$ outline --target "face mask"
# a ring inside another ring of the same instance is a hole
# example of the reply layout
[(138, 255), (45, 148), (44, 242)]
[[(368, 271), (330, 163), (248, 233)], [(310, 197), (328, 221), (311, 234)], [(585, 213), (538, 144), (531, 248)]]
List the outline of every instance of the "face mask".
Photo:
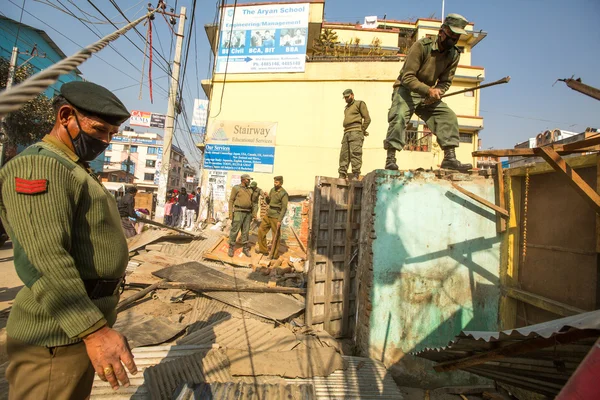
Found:
[(451, 48), (457, 44), (458, 40), (451, 37), (445, 34), (446, 38), (443, 40), (442, 41), (442, 46), (446, 49), (447, 49)]
[[(76, 113), (75, 115), (75, 119), (79, 129), (79, 134), (75, 139), (71, 138), (75, 153), (81, 160), (86, 162), (91, 161), (98, 157), (110, 144), (95, 138), (81, 129)], [(70, 137), (70, 133), (67, 128)]]

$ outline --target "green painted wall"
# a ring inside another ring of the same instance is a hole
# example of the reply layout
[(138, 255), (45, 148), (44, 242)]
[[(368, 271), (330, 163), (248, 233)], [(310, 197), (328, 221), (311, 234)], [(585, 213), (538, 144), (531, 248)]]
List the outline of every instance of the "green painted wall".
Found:
[[(444, 346), (462, 330), (481, 330), (496, 331), (498, 326), (500, 239), (496, 232), (496, 218), (494, 213), (453, 189), (449, 181), (438, 179), (429, 173), (422, 173), (416, 177), (412, 174), (378, 170), (374, 181), (376, 186), (373, 252), (373, 285), (370, 296), (372, 308), (369, 327), (369, 354), (392, 365), (407, 354), (427, 348)], [(471, 182), (456, 182), (470, 191), (494, 203), (494, 187), (492, 179), (477, 179)]]

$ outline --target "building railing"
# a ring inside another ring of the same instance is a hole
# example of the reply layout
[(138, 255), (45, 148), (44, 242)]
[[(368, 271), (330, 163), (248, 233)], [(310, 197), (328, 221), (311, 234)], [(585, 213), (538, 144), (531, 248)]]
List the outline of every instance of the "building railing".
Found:
[(427, 152), (431, 152), (433, 143), (432, 138), (433, 136), (431, 132), (415, 131), (405, 131), (406, 137), (406, 143), (403, 150), (412, 151)]

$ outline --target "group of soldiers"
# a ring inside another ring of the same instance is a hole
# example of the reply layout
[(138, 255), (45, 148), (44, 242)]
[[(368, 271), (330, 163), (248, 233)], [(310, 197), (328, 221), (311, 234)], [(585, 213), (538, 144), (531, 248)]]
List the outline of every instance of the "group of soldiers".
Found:
[[(133, 375), (138, 371), (126, 338), (112, 328), (129, 257), (128, 248), (115, 198), (103, 187), (88, 165), (108, 147), (122, 123), (130, 117), (130, 112), (112, 92), (91, 82), (70, 82), (63, 84), (53, 103), (55, 125), (42, 141), (31, 146), (0, 169), (0, 215), (13, 244), (15, 268), (24, 285), (14, 300), (6, 327), (7, 337), (9, 399), (84, 399), (90, 395), (95, 373), (115, 389), (130, 385), (127, 370)], [(459, 58), (459, 50), (455, 46), (467, 23), (466, 19), (456, 14), (449, 14), (435, 39), (421, 39), (412, 46), (394, 89), (391, 108), (388, 115), (389, 129), (383, 146), (387, 151), (385, 169), (398, 170), (395, 155), (405, 144), (405, 128), (412, 113), (419, 115), (436, 135), (445, 155), (441, 167), (462, 170), (470, 166), (457, 161), (453, 150), (459, 144), (457, 117), (440, 98), (451, 85)], [(344, 139), (340, 157), (340, 176), (346, 175), (348, 165), (352, 163), (354, 177), (359, 175), (363, 141), (370, 121), (365, 103), (355, 100), (351, 90), (343, 93), (347, 103)], [(250, 175), (243, 175), (241, 183), (231, 192), (229, 212), (232, 223), (229, 254), (233, 256), (233, 246), (241, 229), (244, 256), (249, 256), (248, 235), (250, 223), (255, 214), (261, 191), (252, 184)], [(283, 176), (275, 176), (273, 187), (265, 198), (268, 207), (259, 227), (258, 253), (268, 253), (266, 237), (270, 229), (276, 237), (287, 208), (288, 194), (282, 186)], [(131, 204), (123, 204), (122, 209), (130, 216)]]
[[(473, 168), (471, 164), (463, 164), (456, 159), (455, 148), (459, 146), (459, 128), (456, 114), (440, 99), (451, 86), (460, 57), (460, 51), (456, 45), (461, 35), (466, 35), (465, 27), (469, 22), (460, 14), (449, 14), (445, 19), (436, 38), (424, 38), (416, 42), (409, 50), (403, 67), (393, 86), (392, 103), (388, 113), (388, 131), (382, 147), (387, 151), (385, 169), (398, 170), (396, 152), (402, 150), (406, 143), (406, 128), (413, 113), (423, 119), (431, 131), (436, 135), (438, 143), (445, 153), (440, 168), (465, 172)], [(364, 139), (368, 134), (367, 129), (371, 121), (365, 101), (355, 100), (353, 90), (347, 89), (343, 93), (346, 104), (343, 123), (344, 131), (339, 161), (339, 178), (359, 179), (362, 162), (362, 150)], [(348, 177), (348, 169), (351, 164), (353, 172)]]
[[(260, 198), (264, 196), (264, 200), (268, 206), (261, 221), (258, 232), (258, 246), (255, 250), (257, 254), (269, 255), (266, 235), (271, 231), (274, 239), (277, 235), (287, 209), (288, 194), (283, 187), (283, 176), (274, 176), (274, 186), (267, 195), (261, 190), (248, 174), (243, 174), (241, 178), (241, 183), (233, 187), (229, 200), (229, 218), (231, 222), (228, 256), (233, 257), (238, 234), (241, 230), (242, 252), (247, 257), (251, 257), (249, 241), (249, 233), (252, 220), (256, 219)], [(278, 256), (277, 241), (272, 241), (274, 257)]]

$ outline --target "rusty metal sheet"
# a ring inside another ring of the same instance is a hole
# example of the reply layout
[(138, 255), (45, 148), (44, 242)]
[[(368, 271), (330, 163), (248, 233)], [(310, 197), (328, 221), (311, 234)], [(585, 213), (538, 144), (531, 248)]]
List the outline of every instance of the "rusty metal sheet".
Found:
[(182, 332), (187, 327), (183, 324), (174, 322), (165, 317), (159, 316), (154, 316), (137, 313), (134, 309), (119, 314), (118, 318), (114, 326), (114, 328), (126, 337), (131, 347), (136, 347), (160, 344), (168, 341)]
[(266, 323), (273, 323), (269, 320), (249, 313), (245, 313), (241, 310), (227, 304), (203, 295), (198, 295), (194, 302), (194, 307), (190, 316), (190, 320), (191, 324), (188, 328), (188, 335), (193, 332), (203, 328), (223, 319), (236, 318), (253, 318)]
[(261, 384), (234, 382), (226, 383), (213, 383), (209, 384), (205, 383), (197, 385), (186, 385), (175, 392), (174, 398), (177, 400), (228, 400), (232, 399), (241, 400), (279, 400), (283, 399), (296, 400), (315, 400), (316, 396), (312, 385), (306, 384), (299, 385), (291, 384)]
[[(277, 320), (284, 320), (301, 312), (304, 308), (304, 303), (289, 295), (274, 293), (250, 293), (228, 292), (204, 292), (203, 294), (248, 312), (267, 318)], [(155, 275), (171, 281), (204, 284), (208, 283), (231, 286), (240, 285), (252, 285), (256, 283), (228, 275), (198, 262), (189, 262), (152, 273)]]
[(161, 238), (169, 235), (169, 232), (165, 230), (149, 229), (139, 234), (132, 237), (127, 240), (128, 250), (131, 252), (144, 247), (149, 244), (155, 242)]
[(132, 258), (134, 261), (143, 262), (148, 262), (154, 264), (161, 265), (165, 267), (180, 264), (194, 260), (185, 259), (179, 255), (175, 255), (167, 254), (163, 252), (154, 251), (150, 251), (150, 252), (139, 254)]
[(264, 351), (287, 351), (292, 349), (301, 343), (292, 332), (286, 328), (282, 327), (275, 328), (273, 324), (264, 323), (255, 319), (227, 318), (219, 320), (213, 324), (193, 332), (178, 340), (177, 344), (188, 345), (195, 345), (208, 346), (217, 343), (220, 347), (245, 350), (249, 349), (253, 352)]
[[(493, 360), (464, 369), (470, 372), (518, 387), (553, 397), (557, 394), (592, 347), (595, 337), (571, 343), (532, 351), (514, 356)], [(440, 348), (429, 348), (414, 354), (435, 362), (442, 362), (456, 360), (476, 354), (484, 354), (499, 347), (500, 343), (512, 344), (538, 337), (549, 338), (572, 329), (581, 330), (597, 330), (600, 336), (600, 310), (598, 310), (526, 327), (498, 332), (488, 332), (462, 331), (448, 346)]]

